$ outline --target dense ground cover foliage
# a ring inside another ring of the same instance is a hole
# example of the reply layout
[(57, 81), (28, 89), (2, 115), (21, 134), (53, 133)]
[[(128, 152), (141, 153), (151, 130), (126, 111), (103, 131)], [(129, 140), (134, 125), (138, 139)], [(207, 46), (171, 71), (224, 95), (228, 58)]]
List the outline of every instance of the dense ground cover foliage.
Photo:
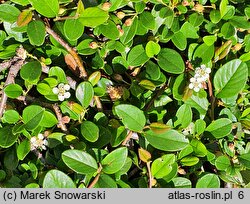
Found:
[(250, 37), (250, 2), (246, 0), (111, 0), (107, 2), (103, 0), (12, 0), (0, 2), (0, 97), (0, 187), (63, 187), (67, 188), (102, 187), (140, 188), (149, 187), (163, 188), (182, 187), (210, 188), (239, 187), (250, 187), (250, 114), (249, 97)]

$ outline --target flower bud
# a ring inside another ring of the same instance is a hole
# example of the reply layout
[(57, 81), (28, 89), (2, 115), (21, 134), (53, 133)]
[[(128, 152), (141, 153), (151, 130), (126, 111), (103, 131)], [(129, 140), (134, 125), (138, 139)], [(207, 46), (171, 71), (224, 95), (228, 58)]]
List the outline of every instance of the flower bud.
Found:
[(116, 15), (119, 19), (123, 19), (125, 17), (125, 13), (120, 11), (119, 12), (118, 11)]
[(133, 22), (134, 21), (130, 18), (126, 19), (126, 20), (124, 24), (126, 25), (124, 26), (131, 26)]
[(97, 43), (93, 41), (93, 42), (90, 43), (89, 46), (91, 49), (97, 49), (99, 47)]
[(194, 8), (194, 10), (200, 13), (203, 13), (204, 12), (204, 8), (203, 5), (200, 4), (196, 4)]
[(110, 9), (111, 5), (111, 3), (109, 2), (105, 2), (104, 4), (103, 2), (102, 9), (102, 10), (107, 11)]

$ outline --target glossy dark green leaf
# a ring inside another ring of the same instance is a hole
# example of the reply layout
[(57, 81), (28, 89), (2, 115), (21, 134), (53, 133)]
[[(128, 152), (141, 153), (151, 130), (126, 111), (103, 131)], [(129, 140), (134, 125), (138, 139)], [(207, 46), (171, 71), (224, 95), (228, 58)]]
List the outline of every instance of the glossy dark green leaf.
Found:
[(49, 171), (48, 171), (45, 176), (43, 182), (43, 188), (74, 188), (76, 187), (72, 179), (66, 174), (61, 171), (54, 169)]
[(157, 134), (150, 130), (146, 132), (145, 137), (151, 145), (157, 149), (167, 151), (176, 151), (180, 150), (184, 148), (188, 145), (189, 141), (188, 140), (184, 135), (180, 133), (175, 130), (169, 130), (163, 133), (159, 134)]
[(76, 97), (84, 108), (87, 108), (90, 104), (90, 103), (92, 100), (94, 96), (94, 92), (92, 84), (89, 82), (83, 82), (79, 84), (76, 89)]
[(151, 58), (158, 54), (160, 52), (161, 48), (159, 44), (153, 41), (149, 41), (146, 45), (146, 48), (145, 48), (147, 56)]
[[(186, 38), (190, 38), (195, 39), (199, 37), (198, 33), (197, 35), (197, 30), (191, 23), (187, 22), (185, 22), (182, 26), (180, 30)], [(186, 41), (185, 43), (187, 43)]]
[(92, 174), (96, 172), (98, 168), (98, 166), (95, 159), (89, 154), (83, 151), (77, 150), (67, 150), (62, 153), (62, 158), (65, 164), (70, 168), (76, 172), (80, 174)]
[(40, 62), (36, 61), (32, 61), (30, 62), (29, 62), (23, 65), (20, 71), (20, 74), (23, 79), (26, 80), (31, 83), (35, 81), (38, 81), (41, 75), (42, 71), (42, 67)]
[(173, 35), (171, 39), (175, 46), (180, 50), (185, 50), (185, 49), (187, 45), (187, 40), (184, 34), (180, 31), (177, 32)]
[(57, 0), (29, 0), (29, 1), (36, 10), (38, 12), (42, 15), (46, 17), (51, 18), (56, 17), (59, 11), (59, 1)]
[(185, 67), (184, 61), (183, 60), (179, 53), (172, 49), (166, 48), (162, 49), (161, 50), (157, 58), (158, 58), (158, 63), (159, 65), (164, 71), (175, 74), (180, 74), (184, 71)]
[(214, 45), (208, 46), (204, 43), (200, 45), (195, 51), (193, 56), (193, 60), (195, 60), (200, 63), (202, 64), (206, 64), (207, 63), (213, 58), (214, 54)]
[(97, 183), (95, 184), (94, 188), (117, 188), (117, 185), (115, 181), (110, 176), (105, 174), (101, 174), (99, 178)]
[(115, 40), (119, 37), (119, 32), (116, 25), (113, 21), (108, 21), (107, 24), (101, 24), (99, 27), (101, 33), (106, 37), (110, 39)]
[(216, 138), (221, 138), (226, 136), (231, 132), (232, 128), (232, 121), (226, 118), (222, 118), (218, 119), (214, 121), (207, 127), (205, 131), (209, 132), (211, 134)]
[(150, 60), (145, 64), (146, 70), (146, 77), (151, 80), (157, 80), (159, 79), (161, 74), (159, 66)]
[(7, 85), (4, 89), (5, 94), (10, 98), (16, 98), (20, 96), (21, 94), (22, 96), (23, 91), (21, 86), (17, 84), (11, 84)]
[(153, 30), (155, 27), (155, 20), (153, 16), (150, 12), (146, 11), (145, 11), (139, 15), (139, 19), (142, 23), (142, 25), (148, 29)]
[(67, 84), (68, 82), (66, 78), (66, 77), (65, 73), (63, 69), (57, 66), (53, 66), (55, 67), (51, 67), (49, 71), (49, 77), (55, 76), (57, 79), (58, 83), (63, 83)]
[(192, 184), (190, 180), (186, 178), (182, 177), (176, 177), (172, 179), (172, 180), (174, 184), (175, 188), (191, 188), (192, 186)]
[(27, 29), (27, 33), (29, 38), (30, 43), (33, 45), (39, 46), (43, 44), (45, 39), (45, 26), (43, 22), (41, 21), (35, 20), (37, 21), (31, 21), (28, 25)]
[(122, 105), (118, 105), (115, 107), (115, 111), (119, 118), (121, 118), (124, 125), (129, 129), (133, 131), (138, 132), (142, 130), (143, 129), (146, 122), (146, 119), (144, 113), (140, 109), (135, 106), (126, 104), (120, 104)]
[(227, 39), (234, 35), (235, 33), (235, 27), (230, 24), (232, 23), (228, 23), (228, 22), (224, 24), (223, 25), (221, 28), (221, 32), (226, 39)]
[(52, 113), (48, 111), (45, 111), (44, 114), (44, 116), (40, 124), (39, 124), (40, 126), (49, 128), (55, 126), (58, 122), (58, 121), (55, 115)]
[(199, 158), (194, 156), (187, 156), (183, 158), (182, 157), (181, 162), (182, 166), (192, 166), (196, 165), (199, 161)]
[(23, 111), (22, 115), (23, 121), (27, 130), (31, 130), (35, 129), (39, 125), (42, 120), (44, 116), (44, 112), (45, 110), (41, 106), (35, 105), (29, 105), (31, 106), (27, 106)]
[(242, 164), (248, 169), (250, 169), (250, 153), (244, 153), (246, 154), (239, 155), (238, 158), (241, 164)]
[(186, 128), (191, 122), (192, 120), (192, 111), (190, 106), (186, 104), (183, 104), (177, 111), (176, 113), (177, 121), (175, 121), (175, 126), (181, 125), (182, 128)]
[(99, 134), (99, 130), (98, 126), (93, 123), (94, 122), (88, 121), (84, 121), (81, 125), (81, 133), (82, 135), (86, 140), (90, 142), (94, 142), (98, 140)]
[(126, 147), (122, 147), (113, 151), (106, 156), (101, 162), (103, 169), (102, 169), (104, 173), (108, 174), (112, 174), (117, 172), (122, 168), (126, 161), (127, 157), (128, 151)]
[(0, 128), (0, 147), (5, 148), (7, 148), (13, 145), (16, 141), (18, 137), (18, 134), (15, 134), (15, 136), (12, 132), (12, 127), (10, 126), (6, 126), (2, 128)]
[(228, 98), (233, 96), (237, 94), (242, 90), (246, 83), (248, 76), (248, 69), (246, 64), (240, 60), (238, 59), (234, 59), (236, 60), (232, 60), (221, 67), (220, 68), (216, 73), (214, 77), (214, 84), (216, 95), (216, 97), (221, 98)]
[(138, 45), (134, 47), (133, 47), (129, 53), (127, 59), (129, 65), (132, 66), (139, 66), (143, 64), (149, 60), (149, 57), (147, 55), (145, 50), (142, 45)]
[(13, 124), (19, 121), (20, 117), (19, 113), (15, 110), (6, 110), (3, 115), (2, 118), (2, 122), (6, 123)]

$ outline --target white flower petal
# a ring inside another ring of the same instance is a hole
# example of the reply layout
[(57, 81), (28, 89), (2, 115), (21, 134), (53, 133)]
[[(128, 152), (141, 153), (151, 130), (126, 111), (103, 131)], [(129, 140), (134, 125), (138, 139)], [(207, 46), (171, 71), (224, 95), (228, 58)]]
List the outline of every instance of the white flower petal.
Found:
[(44, 138), (43, 134), (38, 134), (38, 139), (43, 140)]
[(206, 65), (202, 64), (200, 67), (203, 69), (206, 69)]
[(194, 86), (191, 82), (189, 85), (189, 89), (193, 89), (194, 87)]
[(206, 73), (209, 73), (207, 74), (211, 73), (211, 68), (206, 68)]
[(52, 90), (52, 91), (54, 94), (58, 94), (59, 93), (59, 89), (56, 87), (55, 86)]
[(48, 141), (45, 139), (43, 142), (44, 145), (47, 146), (48, 146)]
[(196, 77), (196, 81), (199, 83), (203, 82), (205, 80), (201, 77), (197, 78)]
[(71, 95), (70, 92), (65, 92), (64, 94), (64, 98), (70, 98)]
[(192, 77), (191, 79), (190, 77), (190, 82), (195, 82), (196, 80), (196, 78)]
[(196, 87), (194, 89), (195, 92), (199, 92), (200, 88)]
[(59, 90), (61, 88), (64, 88), (64, 84), (62, 83), (61, 82), (58, 86)]
[(42, 145), (41, 148), (44, 150), (48, 149), (45, 147), (47, 146)]
[(70, 91), (70, 86), (67, 84), (64, 85), (64, 90), (68, 91), (69, 89)]
[(35, 138), (37, 137), (32, 137), (30, 140), (31, 143), (35, 143), (37, 139)]
[(64, 99), (64, 95), (58, 95), (58, 99), (61, 101), (65, 100)]

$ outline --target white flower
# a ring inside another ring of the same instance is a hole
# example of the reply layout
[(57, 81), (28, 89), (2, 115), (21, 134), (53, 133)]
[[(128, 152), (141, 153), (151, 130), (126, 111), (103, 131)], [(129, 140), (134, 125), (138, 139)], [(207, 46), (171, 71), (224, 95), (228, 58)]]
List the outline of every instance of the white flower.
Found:
[(201, 78), (197, 78), (194, 77), (190, 78), (190, 80), (189, 89), (193, 89), (195, 92), (199, 92), (202, 87), (202, 82)]
[(61, 101), (63, 101), (65, 99), (69, 98), (71, 94), (69, 94), (71, 93), (66, 91), (70, 90), (70, 86), (67, 84), (60, 83), (58, 86), (59, 87), (54, 87), (52, 90), (54, 94), (58, 95), (58, 99)]
[(195, 69), (195, 73), (194, 77), (197, 78), (201, 78), (203, 82), (204, 80), (204, 82), (207, 81), (209, 79), (209, 75), (211, 72), (211, 68), (206, 67), (205, 65), (201, 65), (201, 66)]
[(46, 138), (42, 135), (44, 134), (38, 134), (38, 136), (35, 136), (30, 139), (31, 149), (32, 150), (40, 149), (41, 150), (46, 150), (46, 146), (48, 146), (48, 142)]
[(191, 122), (188, 126), (189, 127), (187, 127), (184, 129), (183, 129), (182, 133), (187, 136), (188, 135), (195, 133), (194, 132), (195, 124)]

